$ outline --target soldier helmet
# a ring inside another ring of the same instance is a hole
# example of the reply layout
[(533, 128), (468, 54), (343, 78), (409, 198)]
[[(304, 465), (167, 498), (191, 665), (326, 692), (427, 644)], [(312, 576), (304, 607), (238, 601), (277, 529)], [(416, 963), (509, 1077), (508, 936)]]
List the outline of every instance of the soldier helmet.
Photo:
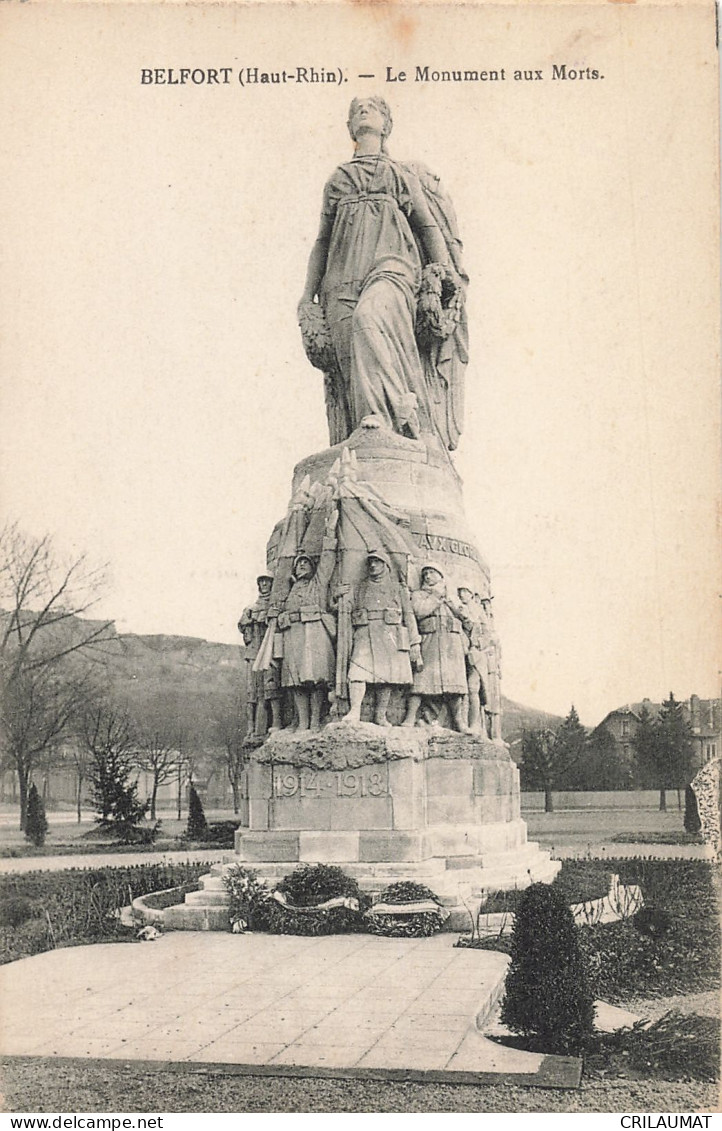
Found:
[(367, 560), (374, 559), (381, 561), (391, 570), (391, 562), (387, 554), (381, 548), (374, 548), (367, 553)]
[(420, 575), (423, 579), (424, 572), (431, 569), (435, 571), (440, 575), (442, 579), (446, 580), (445, 574), (443, 568), (437, 561), (431, 560), (427, 560), (422, 563), (420, 567)]
[(272, 570), (268, 569), (259, 574), (256, 579), (257, 583), (265, 579), (273, 581), (275, 576)]
[(293, 561), (293, 574), (295, 575), (297, 567), (300, 561), (307, 561), (311, 566), (315, 568), (315, 563), (313, 558), (308, 552), (302, 551), (297, 553)]

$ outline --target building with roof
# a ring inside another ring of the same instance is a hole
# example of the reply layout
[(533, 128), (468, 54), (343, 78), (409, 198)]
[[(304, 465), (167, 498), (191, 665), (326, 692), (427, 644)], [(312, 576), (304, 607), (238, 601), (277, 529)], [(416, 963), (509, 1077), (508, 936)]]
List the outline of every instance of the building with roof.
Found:
[[(696, 771), (722, 752), (722, 699), (702, 699), (696, 695), (691, 695), (689, 700), (682, 702), (683, 712), (691, 727), (693, 747), (693, 766)], [(595, 735), (604, 728), (614, 741), (617, 754), (623, 764), (631, 767), (634, 760), (633, 740), (638, 729), (641, 710), (646, 707), (653, 719), (657, 719), (662, 705), (645, 697), (643, 701), (616, 708), (607, 714), (594, 730)]]

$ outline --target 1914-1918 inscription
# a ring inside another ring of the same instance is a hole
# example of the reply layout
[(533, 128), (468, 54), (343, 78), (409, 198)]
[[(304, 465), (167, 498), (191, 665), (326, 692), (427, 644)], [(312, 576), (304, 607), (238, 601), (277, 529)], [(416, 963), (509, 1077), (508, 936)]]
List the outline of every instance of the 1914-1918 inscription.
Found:
[(366, 766), (353, 770), (339, 771), (318, 771), (275, 766), (273, 770), (273, 797), (283, 799), (294, 797), (307, 798), (337, 797), (342, 798), (376, 797), (388, 795), (389, 789), (386, 769)]

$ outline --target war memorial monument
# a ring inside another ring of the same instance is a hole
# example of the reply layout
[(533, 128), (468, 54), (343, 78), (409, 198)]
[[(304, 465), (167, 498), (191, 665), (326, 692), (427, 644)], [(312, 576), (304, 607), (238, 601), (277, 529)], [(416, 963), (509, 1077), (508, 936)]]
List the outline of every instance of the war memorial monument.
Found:
[(373, 892), (398, 879), (413, 879), (431, 886), (451, 912), (448, 926), (462, 925), (464, 897), (553, 878), (559, 866), (528, 839), (520, 816), (519, 773), (501, 736), (500, 645), (494, 628), (490, 573), (465, 517), (462, 484), (451, 457), (462, 431), (468, 335), (465, 308), (466, 277), (454, 209), (437, 176), (421, 165), (397, 162), (386, 152), (392, 114), (383, 99), (363, 98), (352, 101), (348, 122), (354, 155), (334, 171), (323, 190), (320, 225), (297, 314), (307, 357), (323, 374), (330, 447), (303, 459), (294, 470), (288, 510), (271, 531), (254, 601), (241, 613), (248, 705), (242, 820), (236, 839), (237, 857), (271, 880), (306, 862), (335, 863)]

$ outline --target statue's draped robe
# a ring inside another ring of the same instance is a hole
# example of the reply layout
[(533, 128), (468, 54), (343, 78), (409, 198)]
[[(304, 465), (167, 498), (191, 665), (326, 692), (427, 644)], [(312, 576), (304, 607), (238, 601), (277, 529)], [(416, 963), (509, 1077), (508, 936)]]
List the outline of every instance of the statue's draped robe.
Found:
[(434, 431), (429, 393), (415, 334), (416, 297), (419, 289), (422, 261), (409, 221), (414, 193), (410, 181), (414, 174), (383, 154), (358, 156), (337, 168), (325, 186), (321, 219), (329, 238), (326, 269), (321, 288), (321, 299), (332, 338), (340, 372), (331, 395), (336, 401), (328, 407), (332, 444), (345, 439), (368, 415), (380, 416), (393, 431), (408, 435)]

